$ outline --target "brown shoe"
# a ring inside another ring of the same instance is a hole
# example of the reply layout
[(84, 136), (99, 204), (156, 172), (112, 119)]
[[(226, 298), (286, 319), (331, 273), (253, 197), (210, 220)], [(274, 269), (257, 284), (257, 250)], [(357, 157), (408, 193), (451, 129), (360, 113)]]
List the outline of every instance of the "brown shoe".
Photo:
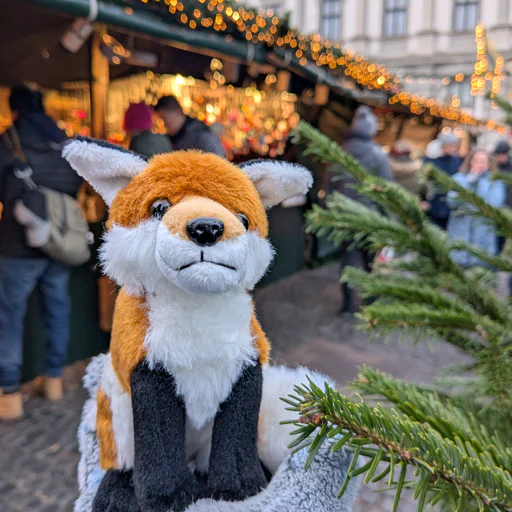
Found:
[(57, 401), (63, 398), (63, 390), (62, 377), (49, 377), (45, 376), (43, 383), (43, 393), (46, 399), (50, 401)]
[(13, 420), (22, 418), (23, 414), (23, 409), (22, 396), (21, 392), (14, 392), (16, 393), (0, 394), (0, 420)]

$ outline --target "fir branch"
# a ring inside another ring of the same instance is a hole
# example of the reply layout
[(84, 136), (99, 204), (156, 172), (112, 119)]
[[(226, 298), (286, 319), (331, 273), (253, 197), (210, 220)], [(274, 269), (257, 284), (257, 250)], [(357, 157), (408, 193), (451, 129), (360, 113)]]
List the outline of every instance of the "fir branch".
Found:
[(511, 364), (512, 346), (503, 344), (494, 344), (482, 350), (475, 355), (476, 361), (476, 374), (481, 377), (480, 382), (480, 388), (477, 392), (482, 396), (488, 396), (490, 405), (494, 407), (501, 407), (508, 412), (512, 411), (512, 377)]
[(512, 186), (512, 174), (507, 172), (502, 172), (496, 171), (491, 174), (491, 178), (492, 180), (501, 181), (506, 185), (508, 186)]
[(496, 431), (493, 422), (486, 425), (487, 415), (480, 414), (482, 410), (482, 404), (463, 402), (461, 407), (461, 403), (427, 388), (398, 380), (385, 373), (364, 365), (359, 370), (359, 376), (351, 383), (351, 387), (365, 395), (376, 395), (383, 396), (392, 403), (402, 412), (410, 418), (421, 423), (428, 423), (444, 437), (455, 442), (458, 438), (464, 443), (469, 456), (479, 456), (488, 452), (494, 463), (510, 471), (512, 467), (512, 449), (508, 445), (512, 439), (512, 435), (507, 435), (505, 443)]
[(461, 240), (454, 240), (451, 244), (451, 249), (465, 251), (479, 259), (480, 261), (497, 270), (507, 272), (512, 272), (512, 261), (508, 256), (498, 255), (492, 255), (487, 251), (465, 242)]
[(399, 277), (392, 275), (383, 275), (376, 273), (369, 273), (361, 269), (352, 267), (348, 267), (344, 270), (341, 281), (349, 283), (352, 286), (359, 288), (365, 297), (388, 297), (407, 302), (413, 301), (422, 304), (428, 305), (439, 311), (445, 310), (475, 315), (475, 311), (467, 305), (454, 297), (446, 294), (433, 287), (419, 283), (415, 278)]
[(457, 329), (467, 332), (478, 333), (484, 342), (488, 343), (490, 339), (497, 337), (500, 330), (498, 326), (487, 318), (473, 314), (469, 311), (435, 310), (425, 305), (412, 303), (408, 305), (396, 302), (392, 304), (373, 304), (364, 308), (358, 316), (364, 320), (368, 328), (393, 328), (397, 327), (410, 328), (426, 327), (436, 329)]
[[(362, 291), (363, 297), (368, 298), (377, 297), (391, 299), (391, 305), (399, 305), (403, 306), (393, 317), (389, 316), (389, 309), (396, 311), (392, 306), (384, 310), (381, 306), (386, 304), (381, 301), (371, 309), (366, 308), (359, 316), (365, 320), (367, 328), (371, 329), (410, 328), (428, 328), (432, 334), (465, 351), (472, 355), (482, 350), (490, 342), (501, 339), (501, 326), (487, 317), (478, 314), (475, 309), (455, 295), (446, 293), (453, 290), (454, 286), (453, 281), (446, 282), (446, 277), (441, 275), (433, 277), (429, 282), (392, 274), (382, 274), (378, 272), (369, 273), (363, 270), (347, 266), (342, 275), (342, 282), (346, 282)], [(413, 319), (404, 313), (404, 308), (408, 310), (411, 302), (425, 306), (435, 311), (436, 318), (455, 312), (472, 319), (474, 327), (469, 326), (440, 325), (434, 322), (432, 317), (422, 316), (425, 310), (415, 311)], [(476, 333), (480, 339), (460, 332), (456, 329), (462, 329)], [(370, 316), (366, 315), (367, 310)]]
[(409, 231), (398, 222), (389, 217), (385, 217), (370, 208), (339, 193), (334, 193), (327, 201), (328, 208), (324, 209), (314, 204), (312, 210), (306, 213), (307, 231), (321, 237), (328, 237), (333, 243), (340, 244), (348, 240), (360, 247), (371, 246), (373, 250), (378, 250), (393, 242), (403, 250), (409, 247), (411, 251), (417, 247), (418, 242), (410, 237)]
[[(371, 209), (338, 193), (333, 194), (327, 201), (327, 211), (317, 205), (307, 217), (307, 229), (318, 236), (327, 236), (336, 243), (349, 240), (356, 245), (377, 250), (387, 246), (392, 246), (399, 252), (415, 252), (424, 258), (430, 260), (438, 272), (451, 276), (450, 279), (456, 283), (465, 300), (481, 315), (486, 315), (494, 320), (507, 323), (511, 311), (494, 295), (486, 290), (476, 279), (472, 279), (465, 270), (454, 262), (450, 255), (454, 243), (446, 233), (428, 222), (419, 208), (418, 199), (398, 185), (377, 178), (367, 171), (353, 158), (332, 141), (306, 123), (300, 122), (295, 131), (295, 140), (308, 143), (308, 152), (313, 156), (342, 166), (345, 172), (349, 174), (362, 185), (357, 189), (378, 204), (388, 213), (397, 217), (386, 217)], [(431, 180), (439, 175), (444, 182), (459, 186), (445, 174), (432, 168)], [(477, 196), (475, 200), (479, 203), (482, 210), (493, 212), (496, 208), (480, 205), (482, 199)], [(505, 260), (499, 265), (506, 266)]]
[[(296, 389), (297, 396), (287, 402), (302, 415), (299, 422), (300, 441), (307, 443), (313, 429), (321, 428), (310, 450), (309, 463), (324, 439), (337, 434), (343, 435), (334, 448), (348, 444), (356, 449), (351, 471), (344, 486), (354, 474), (366, 473), (365, 481), (380, 480), (389, 475), (389, 486), (396, 490), (395, 509), (399, 502), (402, 488), (412, 488), (420, 511), (432, 493), (432, 503), (442, 500), (447, 510), (512, 510), (511, 447), (512, 435), (509, 426), (512, 422), (512, 310), (507, 301), (501, 299), (489, 284), (490, 271), (482, 268), (464, 269), (453, 260), (452, 253), (457, 250), (467, 251), (489, 267), (506, 271), (512, 270), (512, 247), (509, 243), (502, 255), (494, 256), (463, 242), (451, 240), (446, 233), (430, 223), (420, 208), (418, 199), (395, 184), (387, 182), (365, 170), (336, 144), (305, 123), (300, 123), (295, 132), (295, 139), (307, 143), (309, 155), (335, 165), (336, 170), (353, 178), (358, 192), (380, 208), (385, 214), (335, 193), (326, 201), (326, 209), (316, 207), (307, 216), (308, 230), (320, 236), (327, 236), (336, 243), (348, 243), (371, 252), (390, 246), (399, 254), (413, 254), (412, 260), (375, 265), (371, 273), (347, 269), (342, 279), (362, 290), (363, 296), (378, 299), (359, 314), (369, 329), (389, 330), (416, 330), (429, 339), (440, 338), (471, 355), (472, 361), (456, 371), (467, 373), (452, 390), (452, 397), (401, 382), (371, 369), (362, 369), (362, 377), (355, 385), (365, 392), (381, 396), (396, 405), (400, 412), (387, 412), (379, 406), (373, 408), (364, 403), (354, 403), (328, 387), (323, 392), (312, 383)], [(512, 235), (512, 210), (494, 208), (470, 190), (465, 189), (439, 170), (429, 166), (424, 170), (429, 180), (445, 191), (454, 190), (475, 216), (483, 217), (507, 236)], [(415, 465), (417, 479), (406, 480), (406, 468)], [(356, 469), (358, 455), (370, 456), (370, 461)], [(380, 460), (388, 465), (377, 475), (373, 475)], [(396, 465), (401, 466), (400, 477), (395, 470)]]
[(506, 208), (497, 208), (491, 205), (475, 192), (462, 186), (453, 180), (449, 175), (437, 168), (432, 164), (426, 164), (424, 171), (425, 175), (428, 180), (433, 181), (446, 192), (452, 191), (456, 192), (460, 201), (468, 203), (474, 207), (475, 211), (470, 213), (480, 215), (496, 225), (501, 233), (508, 238), (512, 238), (512, 211)]
[[(348, 443), (357, 450), (354, 456), (364, 455), (373, 459), (377, 457), (393, 466), (397, 463), (416, 467), (417, 479), (410, 482), (409, 486), (415, 488), (417, 497), (424, 496), (430, 490), (439, 490), (439, 482), (447, 482), (469, 501), (490, 509), (505, 511), (512, 508), (512, 477), (505, 469), (493, 463), (492, 457), (483, 452), (477, 457), (468, 455), (467, 448), (460, 439), (455, 441), (444, 437), (427, 423), (421, 423), (394, 412), (388, 412), (380, 406), (371, 407), (363, 401), (356, 403), (327, 385), (324, 392), (309, 379), (309, 384), (295, 387), (295, 396), (290, 395), (291, 410), (297, 411), (300, 415), (297, 432), (313, 427), (320, 429), (311, 445), (317, 449), (324, 439), (339, 434), (350, 435)], [(398, 481), (391, 479), (390, 486), (396, 488), (398, 495), (404, 485), (404, 470)]]
[(512, 107), (511, 103), (501, 96), (491, 93), (489, 90), (486, 94), (486, 98), (492, 99), (501, 110), (505, 113), (506, 117), (506, 122), (508, 125), (512, 125)]

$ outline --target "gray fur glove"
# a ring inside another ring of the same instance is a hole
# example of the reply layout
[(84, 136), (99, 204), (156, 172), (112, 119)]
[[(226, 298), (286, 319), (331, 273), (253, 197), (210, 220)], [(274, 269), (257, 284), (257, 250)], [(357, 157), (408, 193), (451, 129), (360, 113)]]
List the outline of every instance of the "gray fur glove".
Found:
[[(357, 479), (352, 479), (342, 499), (336, 499), (351, 459), (350, 453), (343, 449), (334, 454), (330, 449), (334, 441), (329, 441), (320, 449), (314, 462), (308, 471), (304, 469), (307, 453), (303, 450), (285, 459), (276, 472), (267, 488), (259, 494), (241, 502), (230, 503), (203, 499), (187, 508), (186, 512), (295, 512), (299, 510), (314, 510), (318, 512), (351, 512), (359, 485)], [(84, 378), (84, 385), (91, 396), (84, 406), (82, 418), (78, 432), (79, 448), (81, 456), (78, 469), (79, 497), (75, 504), (74, 512), (91, 512), (94, 498), (104, 473), (99, 467), (99, 447), (96, 435), (96, 395), (104, 363), (104, 356), (100, 355), (91, 362)]]

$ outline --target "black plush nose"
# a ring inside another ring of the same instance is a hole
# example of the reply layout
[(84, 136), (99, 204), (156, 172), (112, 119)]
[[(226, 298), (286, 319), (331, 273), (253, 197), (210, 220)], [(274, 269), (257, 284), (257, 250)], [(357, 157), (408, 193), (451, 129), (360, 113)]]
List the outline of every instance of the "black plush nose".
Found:
[(187, 232), (191, 240), (201, 247), (215, 245), (222, 237), (224, 230), (224, 225), (222, 221), (215, 218), (205, 217), (202, 217), (191, 220), (187, 225)]

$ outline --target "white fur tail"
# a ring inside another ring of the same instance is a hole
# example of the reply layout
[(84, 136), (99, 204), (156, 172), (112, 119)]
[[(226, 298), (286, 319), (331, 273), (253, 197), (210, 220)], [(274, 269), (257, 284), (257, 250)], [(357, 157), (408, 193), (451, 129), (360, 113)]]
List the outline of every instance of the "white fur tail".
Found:
[(273, 366), (265, 365), (263, 372), (263, 393), (260, 411), (260, 417), (258, 441), (258, 453), (263, 463), (273, 475), (291, 451), (288, 446), (294, 439), (289, 433), (296, 428), (293, 424), (280, 425), (280, 421), (298, 419), (297, 413), (285, 410), (286, 405), (280, 398), (294, 392), (294, 386), (307, 383), (309, 378), (322, 389), (326, 381), (330, 386), (335, 387), (335, 383), (328, 377), (304, 367), (288, 368), (284, 366)]

